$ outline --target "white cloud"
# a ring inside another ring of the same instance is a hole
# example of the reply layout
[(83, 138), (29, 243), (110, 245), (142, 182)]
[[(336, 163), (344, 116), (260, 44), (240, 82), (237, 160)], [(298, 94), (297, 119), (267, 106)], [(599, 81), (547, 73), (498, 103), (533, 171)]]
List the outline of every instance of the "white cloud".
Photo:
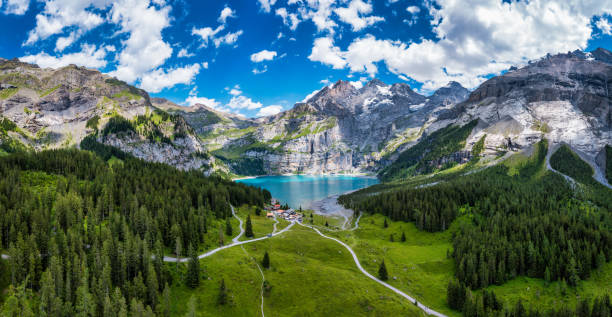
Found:
[(209, 27), (199, 29), (195, 28), (192, 29), (192, 35), (196, 35), (200, 36), (203, 42), (202, 46), (207, 48), (209, 41), (212, 41), (217, 48), (223, 44), (230, 45), (234, 44), (238, 40), (239, 36), (243, 34), (243, 31), (241, 30), (234, 32), (229, 32), (222, 36), (218, 36), (216, 35), (225, 29), (225, 25), (221, 25), (214, 30)]
[(198, 97), (197, 87), (194, 87), (190, 92), (188, 97), (185, 101), (185, 103), (189, 106), (193, 106), (197, 104), (205, 105), (206, 106), (215, 109), (220, 110), (221, 108), (220, 109), (221, 104), (217, 101), (214, 99), (212, 99), (204, 97)]
[(283, 107), (279, 105), (272, 105), (270, 106), (264, 107), (260, 109), (256, 115), (257, 117), (261, 117), (274, 115), (277, 114), (283, 110)]
[(36, 64), (43, 68), (58, 68), (73, 64), (90, 68), (100, 68), (106, 66), (107, 63), (105, 59), (108, 50), (105, 46), (98, 49), (97, 50), (95, 45), (83, 44), (80, 52), (62, 55), (58, 57), (50, 55), (44, 52), (39, 53), (35, 55), (30, 55), (19, 58), (24, 62)]
[(209, 67), (209, 63), (208, 62), (204, 62), (203, 61), (202, 66), (204, 69), (208, 69)]
[(384, 21), (385, 19), (381, 17), (377, 16), (366, 16), (373, 11), (372, 5), (361, 0), (352, 0), (348, 7), (344, 7), (335, 9), (334, 12), (339, 16), (340, 20), (352, 26), (353, 31), (359, 31), (378, 22)]
[(258, 0), (260, 4), (262, 10), (268, 13), (271, 11), (271, 7), (274, 6), (277, 0)]
[(241, 91), (239, 86), (237, 84), (235, 87), (229, 90), (229, 94), (233, 96), (237, 96), (242, 94), (242, 91)]
[(328, 78), (322, 80), (318, 83), (320, 83), (324, 85), (329, 85), (331, 83), (329, 79), (326, 79)]
[(186, 57), (192, 57), (196, 55), (188, 52), (187, 49), (183, 48), (178, 52), (177, 57), (181, 58)]
[(301, 21), (296, 13), (288, 13), (287, 9), (285, 8), (280, 8), (275, 11), (276, 15), (280, 16), (283, 20), (283, 23), (287, 26), (293, 31), (297, 29), (298, 26)]
[(391, 72), (409, 77), (424, 84), (424, 89), (429, 90), (443, 86), (448, 82), (454, 80), (469, 88), (474, 87), (484, 81), (487, 74), (498, 74), (512, 65), (524, 63), (528, 60), (538, 58), (548, 53), (565, 52), (586, 47), (587, 42), (591, 35), (592, 29), (590, 24), (591, 18), (612, 11), (612, 1), (582, 1), (576, 0), (568, 2), (536, 0), (509, 2), (482, 0), (468, 0), (459, 2), (452, 0), (437, 0), (436, 6), (430, 5), (428, 8), (433, 17), (432, 26), (438, 40), (421, 40), (420, 42), (408, 44), (397, 41), (376, 38), (370, 35), (355, 39), (345, 51), (335, 46), (332, 39), (323, 37), (315, 40), (312, 53), (309, 58), (314, 61), (318, 61), (338, 69), (347, 67), (353, 72), (363, 72), (373, 75), (378, 72), (377, 63), (383, 62)]
[(267, 65), (264, 65), (264, 67), (260, 69), (256, 68), (255, 68), (252, 70), (253, 74), (257, 75), (260, 74), (267, 72), (268, 68), (267, 69)]
[(216, 37), (213, 41), (216, 47), (218, 47), (223, 44), (227, 45), (231, 45), (237, 42), (239, 36), (243, 34), (243, 30), (239, 30), (239, 31), (227, 33), (227, 34), (221, 37), (217, 38)]
[(363, 88), (364, 85), (362, 81), (352, 81), (348, 82), (356, 89), (359, 89)]
[(78, 36), (77, 36), (76, 32), (71, 32), (68, 36), (64, 37), (59, 37), (56, 42), (56, 46), (55, 50), (60, 52), (64, 50), (67, 47), (73, 44), (76, 40)]
[(262, 107), (262, 104), (259, 102), (255, 102), (250, 98), (240, 95), (239, 96), (235, 96), (231, 98), (230, 102), (227, 105), (229, 108), (239, 110), (245, 109), (248, 110), (253, 110), (258, 109)]
[(602, 17), (596, 22), (596, 27), (604, 34), (608, 35), (612, 35), (612, 26), (608, 20)]
[(224, 24), (226, 23), (227, 18), (231, 18), (229, 17), (235, 18), (236, 16), (235, 14), (236, 12), (230, 8), (226, 6), (221, 12), (219, 18), (218, 17), (218, 22)]
[(277, 52), (275, 51), (262, 50), (260, 52), (252, 54), (250, 58), (252, 62), (259, 63), (263, 61), (270, 61), (274, 59), (277, 55)]
[(53, 35), (62, 34), (65, 29), (74, 28), (68, 37), (58, 39), (56, 46), (56, 51), (61, 51), (73, 43), (84, 34), (100, 25), (104, 22), (104, 18), (91, 10), (105, 8), (112, 2), (105, 0), (93, 0), (83, 1), (61, 0), (46, 1), (43, 11), (36, 15), (36, 25), (34, 29), (29, 32), (28, 37), (24, 44), (31, 45), (40, 40), (44, 40)]
[(342, 56), (340, 48), (334, 46), (333, 39), (325, 37), (315, 39), (313, 48), (311, 53), (308, 58), (312, 61), (318, 61), (322, 63), (331, 65), (335, 69), (341, 69), (345, 67), (347, 62)]
[[(23, 15), (24, 14), (28, 11), (30, 0), (6, 0), (6, 7), (4, 12), (7, 14)], [(2, 6), (1, 2), (0, 4), (0, 8)]]
[(167, 70), (159, 68), (143, 75), (141, 82), (140, 87), (152, 93), (156, 93), (166, 88), (172, 87), (178, 84), (190, 84), (199, 72), (201, 67), (200, 64), (194, 64), (183, 67), (174, 68)]
[(128, 82), (133, 82), (143, 77), (144, 74), (155, 69), (164, 64), (167, 59), (171, 57), (173, 51), (170, 45), (163, 40), (161, 31), (170, 25), (170, 19), (169, 14), (171, 7), (165, 6), (158, 8), (153, 5), (147, 0), (121, 0), (113, 3), (110, 13), (110, 21), (120, 26), (120, 32), (129, 34), (127, 40), (123, 41), (124, 48), (118, 56), (118, 65), (116, 70), (110, 73), (114, 76)]
[(406, 11), (407, 11), (412, 14), (414, 15), (415, 14), (420, 12), (420, 8), (416, 6), (411, 6), (407, 7)]
[(312, 92), (308, 95), (300, 102), (305, 103), (306, 103), (306, 102), (317, 94), (320, 90), (316, 90)]

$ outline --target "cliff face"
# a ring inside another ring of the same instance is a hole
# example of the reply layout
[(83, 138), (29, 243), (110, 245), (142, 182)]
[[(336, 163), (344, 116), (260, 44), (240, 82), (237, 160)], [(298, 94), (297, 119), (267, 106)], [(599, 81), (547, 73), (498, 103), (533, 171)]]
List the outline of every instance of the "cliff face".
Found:
[[(415, 92), (406, 84), (388, 85), (378, 80), (372, 80), (359, 90), (347, 81), (340, 81), (329, 87), (325, 87), (306, 102), (298, 104), (290, 110), (276, 115), (255, 120), (242, 119), (215, 112), (210, 109), (179, 112), (198, 131), (209, 150), (236, 172), (251, 174), (258, 173), (274, 174), (295, 173), (355, 173), (374, 172), (386, 161), (391, 160), (398, 149), (408, 146), (419, 138), (425, 126), (434, 119), (437, 111), (444, 109), (467, 97), (468, 91), (456, 83), (451, 83), (428, 98)], [(200, 122), (209, 122), (208, 126)]]
[[(37, 66), (14, 60), (0, 59), (0, 115), (16, 124), (20, 133), (9, 132), (11, 136), (27, 146), (36, 150), (72, 146), (78, 146), (84, 137), (98, 130), (103, 130), (110, 118), (118, 116), (134, 121), (134, 133), (111, 134), (99, 139), (103, 143), (114, 146), (145, 160), (166, 163), (185, 169), (201, 168), (208, 171), (212, 160), (191, 127), (179, 116), (171, 118), (160, 112), (156, 112), (146, 92), (97, 71), (71, 65), (58, 69), (42, 69)], [(169, 142), (160, 142), (151, 136), (153, 131)]]
[(554, 143), (568, 143), (574, 149), (584, 153), (594, 160), (606, 144), (612, 144), (611, 126), (612, 116), (610, 109), (612, 98), (609, 93), (612, 88), (612, 68), (609, 50), (599, 49), (591, 53), (576, 52), (545, 57), (520, 69), (515, 69), (503, 75), (488, 80), (472, 93), (466, 101), (441, 114), (438, 119), (429, 129), (434, 130), (454, 123), (463, 124), (477, 118), (481, 120), (468, 140), (468, 147), (486, 134), (485, 152), (490, 154), (502, 150), (517, 150), (527, 147), (544, 138)]

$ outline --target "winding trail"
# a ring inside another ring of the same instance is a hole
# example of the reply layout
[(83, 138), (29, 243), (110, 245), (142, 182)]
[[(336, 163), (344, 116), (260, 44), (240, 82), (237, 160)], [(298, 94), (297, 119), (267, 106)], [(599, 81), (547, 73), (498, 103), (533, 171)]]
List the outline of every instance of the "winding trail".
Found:
[(239, 222), (240, 233), (234, 238), (232, 239), (233, 243), (237, 243), (240, 238), (244, 233), (245, 231), (243, 225), (243, 221), (236, 215), (234, 207), (230, 205), (233, 217), (235, 217)]
[(362, 212), (360, 212), (359, 215), (356, 220), (353, 228), (352, 228), (347, 231), (353, 231), (359, 228), (359, 222), (362, 215)]
[(276, 233), (277, 229), (277, 224), (278, 226), (279, 222), (275, 214), (273, 214), (273, 218), (275, 222), (273, 226), (273, 230), (272, 234)]
[[(288, 226), (281, 230), (277, 232), (257, 238), (243, 241), (237, 241), (244, 233), (243, 223), (241, 219), (235, 214), (234, 207), (231, 207), (233, 215), (240, 221), (240, 233), (236, 237), (232, 239), (232, 243), (209, 251), (198, 256), (198, 259), (202, 259), (212, 255), (222, 250), (227, 249), (232, 247), (246, 244), (267, 239), (276, 236), (285, 232), (289, 230), (296, 222), (291, 222)], [(188, 261), (188, 258), (183, 258), (179, 259), (172, 257), (165, 256), (163, 260), (165, 262), (176, 262), (183, 263)]]
[(447, 317), (447, 316), (432, 309), (416, 301), (416, 299), (408, 295), (400, 290), (377, 278), (368, 272), (362, 267), (356, 254), (352, 249), (352, 248), (345, 243), (335, 238), (327, 236), (321, 233), (318, 229), (299, 223), (299, 225), (312, 229), (321, 236), (328, 239), (333, 240), (345, 247), (351, 254), (355, 263), (360, 271), (365, 275), (376, 282), (391, 290), (395, 293), (414, 303), (422, 310), (429, 315), (440, 317)]
[[(261, 291), (261, 311), (262, 317), (265, 317), (264, 308), (264, 288), (265, 276), (259, 264), (255, 258), (251, 256), (251, 257), (253, 261), (256, 265), (260, 273), (262, 278)], [(250, 256), (244, 247), (244, 246), (241, 245), (242, 250), (244, 251), (247, 256)]]

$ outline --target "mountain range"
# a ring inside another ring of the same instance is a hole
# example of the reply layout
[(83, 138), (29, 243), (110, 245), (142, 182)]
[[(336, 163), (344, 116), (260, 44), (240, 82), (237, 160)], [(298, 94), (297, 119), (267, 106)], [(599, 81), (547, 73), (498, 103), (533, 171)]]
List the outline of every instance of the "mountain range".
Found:
[[(137, 157), (151, 161), (168, 163), (183, 169), (200, 169), (208, 173), (215, 171), (237, 175), (253, 175), (299, 173), (379, 173), (391, 180), (398, 175), (390, 173), (404, 161), (409, 149), (420, 143), (418, 158), (426, 166), (465, 162), (475, 156), (491, 159), (527, 148), (544, 138), (558, 144), (567, 144), (598, 168), (601, 175), (605, 174), (605, 146), (612, 143), (611, 126), (612, 52), (601, 48), (587, 53), (578, 51), (546, 56), (521, 67), (513, 67), (499, 76), (492, 77), (471, 92), (454, 81), (427, 96), (418, 93), (405, 83), (389, 85), (374, 78), (361, 87), (342, 80), (324, 88), (291, 109), (272, 116), (250, 119), (218, 111), (202, 105), (183, 107), (161, 98), (150, 98), (146, 92), (97, 71), (71, 65), (60, 69), (45, 69), (15, 60), (0, 59), (0, 115), (14, 124), (14, 128), (2, 130), (2, 143), (6, 145), (16, 140), (25, 146), (36, 150), (76, 145), (88, 134), (95, 134), (100, 142), (117, 147)], [(124, 117), (128, 123), (119, 125), (115, 117)]]

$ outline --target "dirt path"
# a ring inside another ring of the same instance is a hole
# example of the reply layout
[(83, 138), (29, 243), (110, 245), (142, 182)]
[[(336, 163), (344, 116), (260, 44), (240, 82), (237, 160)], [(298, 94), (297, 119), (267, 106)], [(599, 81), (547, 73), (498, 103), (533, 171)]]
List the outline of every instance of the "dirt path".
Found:
[(356, 254), (352, 249), (352, 248), (345, 243), (335, 238), (327, 236), (323, 234), (317, 229), (313, 227), (307, 226), (300, 223), (299, 225), (313, 229), (317, 233), (324, 238), (332, 240), (340, 244), (346, 248), (351, 254), (355, 263), (360, 271), (365, 275), (376, 282), (391, 290), (395, 293), (403, 297), (413, 303), (422, 310), (427, 314), (439, 317), (445, 317), (447, 316), (434, 310), (422, 304), (417, 302), (414, 298), (408, 295), (400, 290), (377, 278), (368, 272), (362, 267)]
[[(264, 308), (264, 288), (265, 276), (259, 264), (255, 258), (253, 257), (251, 257), (251, 258), (256, 265), (260, 273), (262, 278), (261, 291), (261, 311), (262, 317), (265, 317)], [(244, 246), (241, 245), (241, 247), (244, 252), (247, 256), (250, 256), (244, 247)]]

